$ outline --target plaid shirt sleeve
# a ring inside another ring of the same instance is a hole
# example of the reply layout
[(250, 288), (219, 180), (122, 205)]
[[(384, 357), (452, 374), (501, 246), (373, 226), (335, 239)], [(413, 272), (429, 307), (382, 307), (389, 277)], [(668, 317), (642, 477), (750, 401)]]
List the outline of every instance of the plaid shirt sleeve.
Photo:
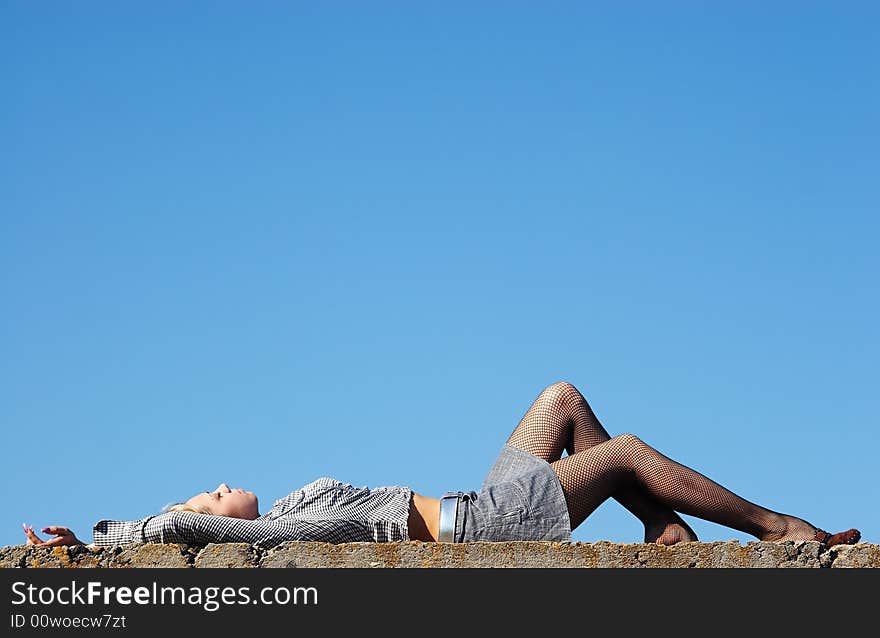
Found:
[(95, 545), (110, 545), (136, 543), (178, 543), (199, 545), (210, 543), (241, 542), (249, 543), (263, 549), (268, 549), (286, 541), (312, 541), (333, 543), (350, 542), (370, 542), (374, 540), (369, 529), (361, 523), (345, 520), (305, 520), (293, 518), (286, 518), (273, 521), (251, 520), (186, 512), (168, 512), (132, 521), (99, 521), (94, 527)]
[(118, 545), (134, 543), (141, 543), (145, 542), (143, 531), (146, 524), (153, 516), (143, 518), (131, 521), (105, 520), (98, 521), (93, 527), (94, 544), (99, 545)]

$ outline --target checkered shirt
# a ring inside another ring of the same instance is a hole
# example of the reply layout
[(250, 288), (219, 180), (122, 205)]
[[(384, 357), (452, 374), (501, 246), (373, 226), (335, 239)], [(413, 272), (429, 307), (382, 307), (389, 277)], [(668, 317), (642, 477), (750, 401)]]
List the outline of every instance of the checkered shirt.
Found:
[(405, 541), (409, 539), (407, 526), (412, 490), (405, 486), (359, 487), (327, 477), (322, 477), (276, 501), (270, 511), (253, 520), (184, 512), (166, 512), (132, 521), (102, 520), (93, 526), (94, 544), (111, 545), (138, 543), (176, 543), (203, 545), (208, 543), (245, 542), (265, 550), (285, 541), (316, 541), (333, 543)]

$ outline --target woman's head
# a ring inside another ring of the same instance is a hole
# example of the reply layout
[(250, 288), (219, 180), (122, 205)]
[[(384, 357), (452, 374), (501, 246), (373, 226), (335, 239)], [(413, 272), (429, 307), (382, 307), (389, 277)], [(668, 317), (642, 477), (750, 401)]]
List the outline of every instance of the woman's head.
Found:
[(258, 505), (258, 499), (254, 493), (237, 488), (232, 490), (225, 483), (221, 483), (215, 490), (200, 493), (190, 498), (184, 503), (177, 504), (167, 508), (167, 511), (185, 511), (253, 520), (259, 516)]

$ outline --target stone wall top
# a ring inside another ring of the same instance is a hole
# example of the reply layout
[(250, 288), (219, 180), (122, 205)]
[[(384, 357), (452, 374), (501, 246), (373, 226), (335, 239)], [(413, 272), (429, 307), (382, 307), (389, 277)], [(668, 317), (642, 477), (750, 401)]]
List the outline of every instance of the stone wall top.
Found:
[(175, 544), (149, 544), (106, 547), (88, 545), (48, 548), (23, 545), (0, 547), (0, 568), (148, 568), (152, 567), (211, 568), (518, 568), (880, 568), (880, 545), (864, 543), (827, 547), (817, 542), (752, 542), (742, 545), (738, 541), (681, 543), (670, 547), (649, 544), (529, 542), (432, 543), (408, 541), (388, 543), (349, 543), (287, 542), (266, 551), (241, 542), (190, 546)]

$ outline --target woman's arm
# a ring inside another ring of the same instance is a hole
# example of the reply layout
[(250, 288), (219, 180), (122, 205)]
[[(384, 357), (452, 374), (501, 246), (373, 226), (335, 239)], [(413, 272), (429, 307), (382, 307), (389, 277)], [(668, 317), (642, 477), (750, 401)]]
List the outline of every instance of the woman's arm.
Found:
[(169, 512), (150, 519), (144, 527), (144, 542), (196, 544), (235, 542), (244, 542), (266, 549), (286, 541), (311, 541), (335, 543), (346, 542), (370, 542), (374, 540), (371, 533), (363, 524), (345, 520), (318, 520), (314, 521), (291, 518), (277, 519), (273, 521), (250, 520), (185, 512)]
[[(167, 512), (160, 515), (129, 521), (101, 520), (93, 527), (95, 545), (106, 546), (140, 543), (176, 543), (200, 545), (210, 543), (243, 542), (267, 549), (286, 541), (309, 541), (333, 543), (350, 542), (373, 542), (374, 538), (366, 525), (355, 521), (341, 520), (304, 520), (290, 517), (271, 521), (250, 520), (185, 512)], [(68, 528), (60, 526), (43, 528), (44, 532), (55, 534), (55, 538), (45, 541), (39, 538), (30, 527), (23, 525), (28, 545), (50, 546), (84, 544)]]

